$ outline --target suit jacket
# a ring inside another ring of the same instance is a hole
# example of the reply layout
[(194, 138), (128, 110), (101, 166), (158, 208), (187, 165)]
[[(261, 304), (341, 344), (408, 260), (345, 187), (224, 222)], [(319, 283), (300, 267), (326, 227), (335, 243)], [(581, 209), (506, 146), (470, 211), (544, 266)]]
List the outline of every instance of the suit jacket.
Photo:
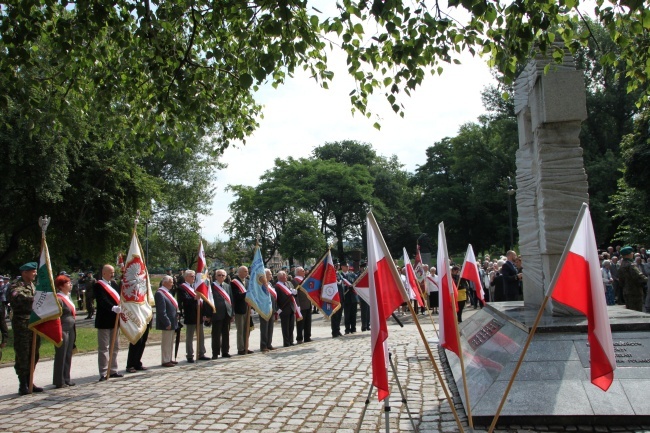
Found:
[(503, 281), (505, 300), (508, 301), (512, 301), (517, 299), (519, 294), (519, 285), (518, 272), (514, 264), (510, 261), (506, 261), (501, 269), (501, 273), (503, 277)]
[(212, 288), (214, 303), (216, 311), (212, 313), (212, 321), (229, 320), (233, 315), (233, 304), (232, 306), (233, 298), (232, 293), (230, 285), (223, 283), (221, 287), (225, 290), (226, 293), (230, 296), (231, 304), (228, 304), (225, 299), (221, 294), (219, 289), (216, 287), (216, 283), (212, 283)]
[(157, 290), (154, 296), (156, 309), (156, 330), (168, 330), (167, 327), (170, 326), (169, 330), (176, 330), (178, 323), (178, 313), (174, 305), (161, 290)]
[[(276, 287), (276, 291), (278, 296), (277, 303), (277, 308), (282, 310), (279, 316), (286, 316), (294, 314), (292, 308), (293, 300), (292, 302), (293, 295), (287, 295), (284, 291)], [(288, 281), (283, 284), (289, 289), (293, 289), (293, 286), (291, 282)]]
[[(179, 309), (182, 304), (182, 307), (184, 314), (184, 325), (197, 325), (197, 305), (198, 301), (191, 296), (183, 287), (179, 287), (178, 295), (177, 298), (179, 302)], [(201, 316), (209, 316), (212, 314), (212, 310), (208, 307), (206, 307), (206, 303), (203, 303), (203, 307), (200, 312)]]
[[(240, 292), (240, 290), (235, 287), (232, 287), (231, 283), (231, 288), (233, 303), (234, 314), (246, 314), (248, 309), (248, 305), (245, 300), (246, 294)], [(242, 283), (245, 288), (247, 288), (248, 278), (243, 281), (237, 276), (232, 279), (238, 281)]]
[[(112, 311), (112, 307), (118, 305), (118, 304), (106, 291), (99, 282), (96, 282), (93, 287), (94, 295), (97, 307), (96, 309), (95, 324), (95, 328), (100, 329), (113, 329), (115, 325), (117, 314)], [(111, 280), (110, 284), (117, 292), (119, 295), (120, 291), (118, 284), (115, 281)]]
[[(297, 298), (298, 304), (300, 309), (303, 310), (311, 309), (312, 305), (310, 301), (308, 296), (301, 290), (297, 289), (298, 293)], [(295, 289), (296, 288), (301, 284), (294, 278), (293, 283)]]
[[(73, 331), (75, 324), (75, 318), (73, 315), (71, 310), (66, 303), (59, 300), (59, 304), (61, 305), (62, 310), (62, 314), (60, 318), (62, 329), (62, 331), (66, 332)], [(70, 302), (74, 302), (71, 300), (70, 298)]]

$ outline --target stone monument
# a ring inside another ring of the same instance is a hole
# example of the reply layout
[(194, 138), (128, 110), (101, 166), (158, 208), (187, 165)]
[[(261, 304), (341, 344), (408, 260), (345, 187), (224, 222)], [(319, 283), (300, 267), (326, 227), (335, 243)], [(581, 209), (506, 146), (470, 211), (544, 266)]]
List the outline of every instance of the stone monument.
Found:
[[(516, 155), (518, 224), (524, 271), (524, 302), (490, 303), (460, 325), (461, 342), (470, 397), (471, 413), (475, 423), (489, 425), (504, 394), (569, 237), (582, 204), (588, 201), (588, 188), (579, 139), (581, 123), (587, 117), (583, 74), (575, 69), (573, 58), (567, 52), (561, 66), (539, 56), (530, 62), (515, 82), (515, 106), (519, 127), (519, 149)], [(617, 366), (611, 388), (606, 393), (591, 384), (586, 317), (556, 303), (544, 314), (507, 398), (499, 419), (502, 424), (638, 425), (650, 422), (650, 400), (646, 396), (650, 381), (650, 315), (614, 307), (608, 309), (614, 344)], [(461, 364), (456, 355), (446, 351), (456, 386), (462, 390)], [(464, 393), (459, 392), (467, 414), (467, 402)]]

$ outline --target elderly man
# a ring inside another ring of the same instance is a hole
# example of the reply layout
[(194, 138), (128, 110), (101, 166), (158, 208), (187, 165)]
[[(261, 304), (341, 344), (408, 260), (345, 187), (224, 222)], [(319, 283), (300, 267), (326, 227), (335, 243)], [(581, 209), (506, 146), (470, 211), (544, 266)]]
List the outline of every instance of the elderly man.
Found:
[(211, 360), (205, 355), (206, 351), (204, 341), (203, 311), (200, 308), (201, 300), (200, 295), (196, 293), (193, 286), (195, 281), (195, 272), (192, 270), (186, 270), (183, 276), (185, 281), (180, 286), (178, 297), (184, 311), (184, 322), (186, 330), (186, 358), (188, 363), (194, 363), (194, 348), (193, 341), (195, 332), (199, 344), (197, 356), (197, 360)]
[(230, 324), (233, 316), (232, 293), (230, 285), (225, 282), (228, 273), (223, 269), (218, 269), (215, 274), (215, 282), (212, 283), (212, 289), (215, 308), (211, 318), (212, 332), (212, 359), (217, 359), (220, 353), (224, 359), (232, 356), (229, 353), (230, 344), (229, 342)]
[(154, 295), (156, 308), (156, 329), (161, 331), (162, 336), (161, 349), (161, 365), (164, 367), (172, 367), (177, 364), (172, 358), (173, 350), (174, 334), (178, 324), (178, 302), (171, 293), (174, 283), (173, 277), (169, 275), (165, 275), (162, 280), (160, 286)]
[[(237, 345), (238, 355), (242, 355), (254, 353), (246, 347), (247, 313), (249, 307), (245, 300), (248, 281), (248, 268), (245, 266), (240, 266), (237, 270), (237, 274), (231, 279), (231, 287), (233, 298), (233, 308), (235, 316), (235, 323), (237, 334)], [(250, 333), (250, 328), (248, 332)]]
[[(33, 332), (28, 327), (34, 298), (36, 289), (34, 283), (37, 273), (38, 264), (35, 262), (31, 262), (25, 264), (19, 268), (21, 275), (21, 279), (10, 286), (7, 295), (7, 299), (11, 306), (13, 311), (11, 322), (14, 335), (15, 365), (14, 367), (19, 380), (19, 395), (25, 395), (29, 393), (30, 368)], [(35, 355), (35, 363), (39, 360), (40, 337), (36, 336)], [(43, 392), (42, 388), (33, 385), (32, 392)]]
[(297, 304), (295, 300), (297, 293), (291, 282), (288, 281), (288, 275), (284, 270), (277, 273), (278, 282), (276, 284), (278, 298), (277, 303), (279, 316), (280, 316), (283, 339), (283, 346), (288, 347), (293, 345), (293, 334)]
[[(304, 342), (311, 342), (312, 314), (312, 306), (307, 294), (301, 290), (297, 290), (297, 297), (298, 303), (303, 319), (296, 324), (297, 332), (297, 343), (300, 344)], [(295, 276), (293, 280), (293, 285), (297, 288), (303, 281), (305, 277), (305, 269), (299, 266), (295, 268)]]
[(271, 297), (272, 305), (272, 314), (268, 321), (261, 317), (260, 318), (260, 349), (264, 354), (274, 349), (272, 342), (274, 323), (276, 319), (277, 303), (277, 292), (273, 287), (272, 280), (273, 278), (270, 269), (266, 268), (265, 271), (267, 283), (266, 284), (268, 290)]
[(522, 278), (522, 274), (517, 269), (515, 262), (517, 255), (515, 251), (510, 250), (506, 254), (507, 261), (501, 266), (501, 273), (503, 276), (504, 291), (505, 301), (514, 301), (518, 300), (519, 294), (519, 283)]
[[(107, 264), (102, 268), (101, 279), (96, 281), (93, 289), (96, 305), (95, 327), (98, 333), (98, 355), (99, 381), (105, 381), (108, 370), (108, 363), (110, 352), (110, 345), (114, 328), (119, 325), (118, 316), (121, 312), (119, 287), (114, 279), (114, 268)], [(111, 366), (110, 377), (124, 377), (118, 371), (117, 357), (119, 350), (119, 338), (116, 337), (111, 360)]]
[(647, 282), (647, 278), (641, 272), (638, 267), (633, 265), (633, 261), (634, 255), (632, 247), (626, 246), (620, 250), (622, 258), (622, 262), (618, 272), (619, 284), (621, 285), (625, 301), (626, 308), (637, 311), (643, 311), (644, 296), (644, 288)]

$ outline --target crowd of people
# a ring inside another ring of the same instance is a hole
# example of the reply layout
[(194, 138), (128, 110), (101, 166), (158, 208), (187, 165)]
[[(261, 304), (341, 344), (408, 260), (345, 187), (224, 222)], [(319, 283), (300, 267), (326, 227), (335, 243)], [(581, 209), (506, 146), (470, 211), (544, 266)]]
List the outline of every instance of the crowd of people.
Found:
[[(174, 358), (174, 337), (185, 327), (185, 358), (188, 363), (230, 357), (230, 333), (234, 324), (237, 356), (253, 353), (247, 342), (254, 327), (250, 308), (246, 301), (249, 280), (248, 267), (215, 270), (211, 275), (210, 286), (214, 301), (214, 310), (204, 302), (194, 288), (196, 273), (186, 269), (174, 276), (169, 268), (155, 294), (155, 328), (161, 332), (161, 366), (174, 368), (178, 363)], [(76, 286), (76, 307), (74, 302), (72, 277), (63, 271), (55, 278), (54, 283), (62, 309), (63, 343), (56, 348), (52, 383), (58, 388), (76, 385), (71, 379), (71, 367), (76, 330), (75, 326), (77, 310), (87, 309), (86, 319), (94, 318), (97, 331), (99, 381), (122, 376), (118, 365), (119, 339), (112, 338), (120, 311), (120, 287), (113, 266), (107, 264), (102, 269), (100, 279), (95, 279), (92, 272), (80, 273)], [(312, 316), (318, 313), (305, 292), (298, 289), (305, 277), (306, 270), (299, 266), (280, 270), (274, 274), (267, 268), (264, 282), (272, 299), (272, 314), (268, 317), (259, 317), (260, 351), (266, 353), (280, 345), (280, 338), (274, 338), (275, 323), (279, 321), (282, 347), (312, 342)], [(14, 334), (15, 370), (19, 380), (19, 395), (29, 394), (30, 359), (33, 346), (37, 363), (40, 338), (32, 345), (33, 332), (28, 328), (34, 295), (37, 263), (31, 262), (20, 267), (20, 277), (10, 284), (7, 276), (0, 285), (2, 348), (6, 345), (8, 334), (5, 318), (8, 307), (12, 308), (11, 321)], [(458, 291), (458, 323), (462, 322), (462, 315), (466, 305), (481, 309), (484, 302), (519, 301), (523, 296), (522, 277), (523, 273), (522, 260), (513, 250), (494, 260), (486, 255), (478, 267), (482, 287), (475, 287), (473, 282), (460, 277), (460, 267), (452, 263), (450, 272)], [(605, 296), (609, 305), (624, 304), (630, 309), (650, 312), (650, 297), (648, 293), (650, 262), (643, 247), (635, 253), (632, 247), (610, 248), (600, 255)], [(363, 262), (357, 271), (344, 262), (337, 266), (337, 285), (341, 306), (330, 316), (331, 338), (357, 333), (357, 319), (360, 310), (360, 332), (370, 331), (370, 307), (355, 291), (353, 285), (363, 270)], [(422, 315), (428, 307), (432, 314), (438, 314), (440, 285), (435, 268), (424, 264), (418, 289), (428, 303), (419, 309)], [(138, 342), (129, 345), (126, 372), (148, 369), (141, 362), (151, 322)], [(212, 338), (209, 357), (204, 340), (206, 327), (210, 327)], [(43, 388), (33, 385), (32, 392), (42, 392)], [(397, 267), (406, 283), (405, 270)], [(403, 304), (399, 312), (404, 314), (407, 304)]]

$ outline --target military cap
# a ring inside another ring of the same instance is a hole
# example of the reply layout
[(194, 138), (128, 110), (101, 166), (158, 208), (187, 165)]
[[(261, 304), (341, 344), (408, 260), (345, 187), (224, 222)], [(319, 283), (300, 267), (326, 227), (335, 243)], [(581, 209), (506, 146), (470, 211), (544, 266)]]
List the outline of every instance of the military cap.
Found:
[(38, 268), (38, 264), (35, 262), (29, 262), (27, 263), (26, 263), (19, 268), (19, 271), (28, 271), (35, 270)]
[(626, 246), (622, 248), (621, 247), (620, 254), (624, 256), (633, 253), (633, 248), (630, 246)]

